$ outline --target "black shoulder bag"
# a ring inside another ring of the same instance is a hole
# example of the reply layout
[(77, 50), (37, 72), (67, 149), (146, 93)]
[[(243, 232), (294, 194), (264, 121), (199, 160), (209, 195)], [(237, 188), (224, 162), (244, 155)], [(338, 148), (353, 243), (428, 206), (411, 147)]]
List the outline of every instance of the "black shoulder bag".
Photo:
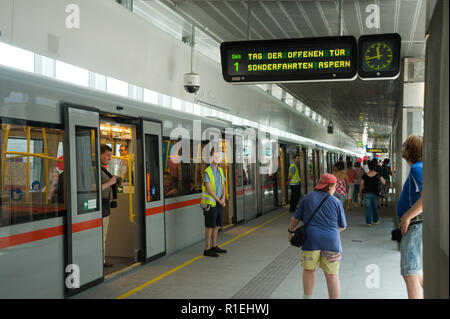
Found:
[(306, 228), (307, 226), (313, 218), (320, 208), (330, 195), (329, 193), (321, 202), (315, 210), (312, 215), (310, 219), (303, 225), (297, 228), (294, 232), (294, 234), (291, 239), (291, 245), (298, 247), (301, 247), (304, 243), (306, 236)]

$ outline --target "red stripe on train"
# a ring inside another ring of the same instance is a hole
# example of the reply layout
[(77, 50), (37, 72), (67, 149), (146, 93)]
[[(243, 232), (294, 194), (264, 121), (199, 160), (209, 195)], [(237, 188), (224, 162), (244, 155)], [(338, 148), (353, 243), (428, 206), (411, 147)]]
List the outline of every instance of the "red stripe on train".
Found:
[[(201, 200), (201, 198), (196, 198), (198, 199), (194, 199), (177, 203), (174, 203), (165, 205), (165, 210), (167, 211), (194, 205), (199, 204), (200, 204)], [(163, 213), (164, 211), (164, 207), (162, 206), (158, 206), (160, 207), (157, 207), (146, 209), (146, 216), (154, 215), (156, 214)]]
[[(28, 243), (45, 239), (63, 235), (65, 231), (62, 225), (50, 228), (18, 234), (4, 237), (0, 238), (0, 249), (11, 247)], [(102, 226), (102, 219), (101, 218), (93, 220), (77, 223), (72, 225), (72, 233), (80, 232), (86, 230), (96, 228)]]

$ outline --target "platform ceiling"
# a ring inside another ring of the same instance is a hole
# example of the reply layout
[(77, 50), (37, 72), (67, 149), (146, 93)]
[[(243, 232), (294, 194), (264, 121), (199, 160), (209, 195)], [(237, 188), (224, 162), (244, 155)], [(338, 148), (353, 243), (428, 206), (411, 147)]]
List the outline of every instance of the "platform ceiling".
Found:
[[(189, 21), (194, 23), (220, 42), (226, 41), (248, 40), (249, 7), (250, 9), (250, 40), (332, 36), (339, 35), (339, 0), (266, 1), (222, 1), (200, 0), (162, 0), (162, 2)], [(363, 81), (359, 79), (349, 82), (332, 82), (310, 83), (279, 84), (287, 91), (310, 107), (314, 111), (327, 119), (332, 119), (335, 124), (346, 133), (358, 140), (362, 140), (362, 133), (366, 130), (373, 145), (387, 146), (388, 145), (396, 108), (401, 107), (401, 91), (402, 77), (395, 80)], [(425, 53), (425, 24), (426, 0), (343, 0), (343, 34), (357, 37), (366, 34), (399, 32), (402, 39), (401, 57), (423, 57)], [(366, 25), (366, 6), (376, 3), (380, 9), (380, 29), (369, 29)]]

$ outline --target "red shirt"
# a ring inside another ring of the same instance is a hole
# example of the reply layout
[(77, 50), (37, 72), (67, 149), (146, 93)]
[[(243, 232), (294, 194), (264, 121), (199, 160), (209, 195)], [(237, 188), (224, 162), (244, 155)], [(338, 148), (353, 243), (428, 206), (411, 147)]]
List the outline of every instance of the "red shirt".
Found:
[(347, 172), (348, 179), (348, 183), (354, 183), (355, 179), (355, 177), (356, 173), (354, 169), (349, 169)]

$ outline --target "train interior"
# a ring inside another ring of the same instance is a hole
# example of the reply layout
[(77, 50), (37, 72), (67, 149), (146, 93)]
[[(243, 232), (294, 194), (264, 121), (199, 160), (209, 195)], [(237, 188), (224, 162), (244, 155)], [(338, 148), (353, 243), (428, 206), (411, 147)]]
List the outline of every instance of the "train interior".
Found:
[(66, 210), (65, 198), (63, 188), (63, 159), (64, 131), (58, 128), (43, 128), (24, 123), (1, 124), (0, 136), (1, 156), (1, 203), (0, 226), (5, 226), (24, 223), (52, 217), (63, 216)]
[(117, 202), (117, 208), (112, 208), (107, 227), (104, 222), (103, 232), (106, 232), (105, 251), (106, 263), (113, 266), (103, 268), (105, 275), (115, 272), (136, 262), (138, 258), (135, 253), (139, 248), (139, 240), (137, 232), (137, 221), (132, 217), (137, 215), (137, 198), (138, 194), (135, 187), (136, 169), (136, 126), (131, 124), (124, 124), (129, 122), (122, 118), (104, 115), (100, 119), (100, 144), (105, 144), (112, 148), (112, 158), (106, 168), (112, 175), (120, 178), (116, 185), (117, 193), (117, 199), (112, 200)]

